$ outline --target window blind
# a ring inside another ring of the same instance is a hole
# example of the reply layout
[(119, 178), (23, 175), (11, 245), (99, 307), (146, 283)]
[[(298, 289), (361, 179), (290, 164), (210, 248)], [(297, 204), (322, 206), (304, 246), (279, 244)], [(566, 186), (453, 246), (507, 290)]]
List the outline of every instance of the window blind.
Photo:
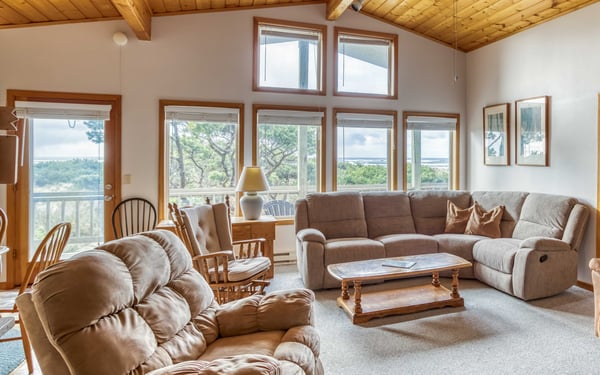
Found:
[(101, 120), (105, 121), (110, 119), (111, 105), (84, 104), (72, 103), (37, 102), (19, 101), (15, 101), (15, 113), (18, 118), (33, 119), (54, 119), (77, 120)]
[(319, 126), (322, 124), (322, 120), (324, 116), (323, 112), (304, 111), (284, 110), (258, 110), (257, 115), (258, 124), (283, 125), (292, 125), (315, 126)]
[(190, 106), (165, 106), (165, 120), (186, 121), (206, 122), (219, 123), (239, 123), (239, 108), (210, 107)]
[(393, 128), (394, 119), (392, 115), (352, 113), (340, 113), (342, 112), (336, 114), (336, 122), (338, 127), (370, 128)]
[(455, 118), (437, 117), (413, 116), (408, 116), (407, 121), (407, 130), (445, 130), (452, 131), (456, 130), (457, 121)]

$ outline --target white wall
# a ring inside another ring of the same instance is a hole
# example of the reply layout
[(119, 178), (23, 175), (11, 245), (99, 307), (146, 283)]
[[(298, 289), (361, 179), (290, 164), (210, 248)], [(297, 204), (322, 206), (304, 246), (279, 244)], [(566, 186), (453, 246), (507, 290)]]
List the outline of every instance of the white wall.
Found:
[[(348, 11), (336, 22), (325, 21), (325, 4), (242, 11), (231, 11), (168, 17), (157, 17), (152, 20), (152, 41), (138, 41), (123, 21), (112, 21), (0, 30), (0, 50), (4, 51), (0, 60), (0, 106), (6, 103), (6, 89), (14, 89), (115, 94), (123, 94), (122, 151), (122, 174), (131, 174), (131, 183), (123, 186), (123, 197), (134, 195), (147, 197), (157, 203), (158, 187), (158, 99), (172, 99), (241, 102), (245, 103), (246, 136), (245, 159), (249, 164), (251, 159), (250, 134), (252, 103), (315, 106), (327, 109), (327, 140), (331, 146), (331, 107), (349, 107), (397, 110), (400, 118), (403, 110), (459, 113), (462, 120), (465, 115), (465, 57), (462, 53), (457, 56), (459, 82), (453, 83), (453, 54), (452, 49), (358, 13)], [(254, 16), (328, 25), (327, 96), (320, 96), (252, 92), (252, 49)], [(336, 24), (343, 27), (399, 34), (399, 100), (385, 100), (333, 97), (333, 28)], [(129, 43), (120, 49), (112, 40), (112, 33), (123, 30), (129, 37)], [(328, 152), (326, 168), (330, 176), (332, 155)], [(4, 187), (0, 185), (0, 206), (4, 206)], [(122, 78), (119, 80), (119, 60), (122, 64)], [(463, 132), (462, 151), (466, 151)], [(463, 158), (461, 169), (465, 166)]]
[[(597, 45), (600, 38), (600, 4), (596, 4), (467, 54), (467, 116), (468, 130), (467, 187), (471, 190), (520, 190), (575, 196), (595, 208), (597, 187), (598, 97), (600, 90), (600, 50)], [(514, 150), (514, 100), (544, 95), (551, 96), (549, 167), (516, 166)], [(483, 166), (482, 107), (503, 102), (511, 103), (511, 162), (509, 167)], [(578, 279), (590, 283), (590, 273), (587, 267), (589, 259), (595, 256), (595, 221), (592, 217), (580, 254)]]

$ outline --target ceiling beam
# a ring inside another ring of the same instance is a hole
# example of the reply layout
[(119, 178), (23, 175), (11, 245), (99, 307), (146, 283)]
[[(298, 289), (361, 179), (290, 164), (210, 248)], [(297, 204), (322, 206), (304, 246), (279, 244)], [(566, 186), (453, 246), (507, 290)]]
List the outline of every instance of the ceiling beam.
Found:
[(150, 8), (146, 1), (147, 0), (111, 0), (112, 2), (129, 26), (135, 33), (139, 40), (151, 40), (151, 22), (152, 16)]
[(338, 19), (347, 8), (352, 4), (353, 0), (327, 0), (326, 16), (327, 20), (333, 21)]

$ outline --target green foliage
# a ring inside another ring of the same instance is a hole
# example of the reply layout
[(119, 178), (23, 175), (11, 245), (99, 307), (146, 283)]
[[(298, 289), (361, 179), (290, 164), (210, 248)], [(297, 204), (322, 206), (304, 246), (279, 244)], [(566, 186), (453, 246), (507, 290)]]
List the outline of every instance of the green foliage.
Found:
[(97, 120), (95, 121), (84, 121), (84, 125), (89, 129), (86, 133), (89, 140), (95, 144), (100, 144), (104, 143), (104, 121)]
[(57, 161), (47, 161), (35, 163), (33, 167), (33, 173), (34, 179), (33, 184), (35, 191), (66, 191), (70, 190), (81, 191), (92, 191), (90, 192), (102, 191), (103, 162), (95, 160), (78, 158), (69, 160)]
[(357, 163), (347, 162), (338, 163), (337, 178), (337, 183), (340, 185), (383, 185), (387, 184), (387, 167), (380, 165), (368, 165)]

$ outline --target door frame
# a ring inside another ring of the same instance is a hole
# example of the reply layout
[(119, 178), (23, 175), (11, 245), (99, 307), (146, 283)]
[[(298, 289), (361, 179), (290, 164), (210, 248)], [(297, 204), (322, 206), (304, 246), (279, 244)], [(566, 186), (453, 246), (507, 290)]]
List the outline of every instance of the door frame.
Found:
[[(111, 184), (113, 199), (105, 202), (104, 228), (106, 241), (113, 238), (110, 214), (114, 208), (116, 202), (120, 201), (121, 193), (121, 95), (79, 93), (21, 90), (8, 89), (6, 102), (8, 107), (14, 107), (15, 101), (30, 101), (111, 105), (110, 120), (105, 122), (104, 179), (104, 184)], [(29, 250), (29, 228), (28, 223), (29, 201), (28, 197), (29, 187), (29, 147), (26, 134), (23, 140), (24, 159), (23, 166), (18, 167), (19, 180), (14, 185), (7, 185), (7, 214), (9, 218), (9, 225), (7, 231), (7, 245), (11, 250), (11, 256), (7, 256), (6, 268), (7, 274), (5, 283), (0, 283), (0, 288), (13, 288), (22, 278), (27, 267)], [(22, 190), (20, 186), (26, 186)]]

